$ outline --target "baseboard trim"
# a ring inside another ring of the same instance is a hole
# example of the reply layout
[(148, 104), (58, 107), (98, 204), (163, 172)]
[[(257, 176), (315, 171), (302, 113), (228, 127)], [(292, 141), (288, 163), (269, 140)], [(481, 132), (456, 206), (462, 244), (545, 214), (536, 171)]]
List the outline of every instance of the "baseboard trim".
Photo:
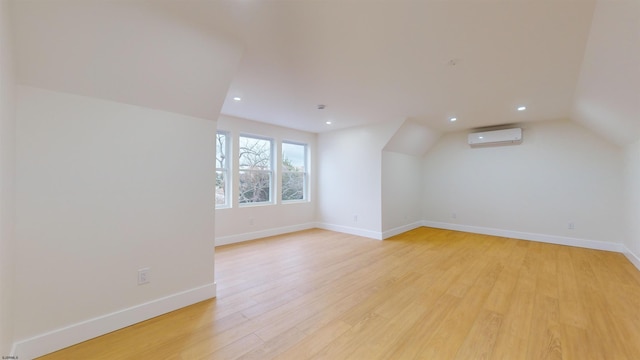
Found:
[(570, 246), (609, 251), (619, 252), (623, 252), (624, 246), (620, 243), (615, 243), (559, 236), (535, 233), (531, 233), (508, 230), (473, 226), (456, 224), (438, 222), (423, 220), (422, 226), (451, 230), (474, 233), (497, 236), (518, 239)]
[(316, 227), (321, 229), (339, 232), (358, 236), (365, 237), (377, 240), (383, 240), (383, 233), (364, 229), (350, 227), (339, 225), (324, 223), (317, 223)]
[(216, 297), (216, 282), (167, 296), (131, 307), (64, 327), (17, 342), (13, 346), (12, 355), (25, 360), (35, 358), (108, 333), (163, 314), (212, 298)]
[(267, 237), (285, 234), (293, 232), (306, 230), (316, 228), (316, 223), (311, 222), (297, 225), (275, 228), (268, 229), (228, 236), (216, 237), (215, 242), (215, 246), (227, 245), (230, 244), (259, 239)]
[(382, 235), (382, 239), (386, 239), (391, 237), (417, 228), (423, 226), (422, 221), (418, 221), (413, 223), (394, 228), (383, 232)]
[(625, 245), (623, 253), (632, 264), (640, 271), (640, 257), (639, 257), (628, 249)]

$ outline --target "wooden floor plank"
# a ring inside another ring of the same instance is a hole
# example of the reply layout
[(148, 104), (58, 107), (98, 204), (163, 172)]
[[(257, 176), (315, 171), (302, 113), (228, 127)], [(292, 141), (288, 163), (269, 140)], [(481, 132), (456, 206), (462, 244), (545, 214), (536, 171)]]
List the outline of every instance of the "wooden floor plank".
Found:
[(563, 347), (560, 330), (559, 307), (557, 299), (542, 293), (536, 293), (534, 302), (533, 317), (531, 324), (530, 338), (527, 352), (528, 358), (532, 359), (557, 360), (562, 360), (563, 356)]
[(426, 351), (426, 344), (430, 338), (434, 336), (440, 323), (449, 316), (452, 311), (456, 309), (461, 299), (453, 295), (445, 294), (438, 297), (424, 297), (423, 295), (424, 300), (418, 300), (428, 309), (412, 326), (408, 328), (403, 337), (401, 338), (383, 354), (380, 354), (379, 358), (384, 359), (411, 359), (420, 358)]
[(260, 347), (265, 343), (257, 336), (253, 334), (250, 334), (230, 344), (208, 354), (203, 351), (193, 348), (185, 349), (181, 355), (185, 359), (211, 360), (220, 359), (228, 359), (226, 360), (236, 359)]
[(277, 356), (276, 359), (280, 359), (284, 360), (289, 359), (308, 359), (320, 352), (326, 346), (351, 328), (351, 326), (340, 320), (335, 320), (331, 322), (313, 332), (313, 336), (308, 336), (291, 348)]
[(458, 350), (455, 359), (463, 360), (470, 359), (488, 359), (491, 357), (503, 319), (503, 315), (498, 313), (486, 310), (481, 310), (481, 312), (464, 342)]
[(493, 354), (495, 359), (515, 359), (523, 357), (527, 352), (529, 341), (529, 333), (531, 329), (531, 325), (535, 295), (535, 289), (536, 281), (535, 276), (531, 275), (526, 269), (522, 269), (518, 274), (518, 279), (511, 297), (509, 307), (503, 318), (502, 325), (499, 330), (498, 336)]
[(640, 273), (622, 254), (429, 228), (418, 228), (381, 242), (354, 236), (316, 229), (220, 247), (215, 252), (218, 298), (184, 308), (42, 357), (46, 360), (73, 359), (326, 359), (640, 359)]
[(374, 313), (365, 313), (355, 325), (351, 325), (351, 328), (331, 342), (320, 351), (308, 359), (320, 360), (345, 359), (359, 348), (365, 346), (370, 338), (377, 332), (373, 329), (379, 329), (387, 324), (389, 320), (381, 317)]
[(454, 309), (449, 314), (436, 328), (433, 336), (428, 339), (423, 346), (420, 357), (430, 359), (450, 359), (454, 358), (457, 352), (462, 345), (478, 316), (488, 295), (491, 291), (499, 274), (502, 269), (502, 265), (495, 263), (487, 263), (480, 273), (474, 276), (477, 280)]
[(583, 293), (580, 292), (577, 278), (575, 274), (569, 247), (561, 247), (558, 252), (558, 282), (559, 296), (558, 296), (560, 311), (559, 313), (561, 322), (565, 324), (585, 329), (588, 327), (588, 316), (582, 302)]

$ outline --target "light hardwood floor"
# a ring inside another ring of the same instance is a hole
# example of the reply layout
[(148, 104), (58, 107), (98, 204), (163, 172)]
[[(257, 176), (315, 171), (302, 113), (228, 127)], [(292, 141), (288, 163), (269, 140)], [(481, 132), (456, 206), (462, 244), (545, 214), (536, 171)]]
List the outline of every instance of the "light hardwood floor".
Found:
[(420, 228), (384, 241), (371, 240), (322, 230), (312, 230), (216, 248), (215, 258), (218, 298), (191, 306), (45, 356), (41, 359), (417, 359), (640, 359), (640, 273), (622, 254), (427, 228)]

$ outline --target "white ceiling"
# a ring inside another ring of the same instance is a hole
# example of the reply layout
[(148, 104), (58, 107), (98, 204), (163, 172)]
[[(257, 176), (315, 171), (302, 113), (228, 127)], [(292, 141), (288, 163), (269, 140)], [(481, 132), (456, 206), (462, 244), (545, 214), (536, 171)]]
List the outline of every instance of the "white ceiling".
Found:
[[(515, 122), (569, 118), (589, 32), (594, 6), (592, 1), (264, 1), (218, 3), (208, 17), (234, 35), (246, 46), (243, 60), (233, 81), (222, 111), (226, 114), (313, 132), (320, 132), (363, 124), (410, 119), (441, 132)], [(527, 112), (516, 112), (517, 105), (527, 105)], [(447, 121), (452, 115), (459, 119), (454, 124)], [(326, 110), (317, 110), (317, 104), (326, 104)], [(232, 101), (233, 96), (243, 97), (241, 102)], [(325, 124), (326, 119), (334, 122), (330, 127)]]
[(228, 40), (213, 29), (182, 21), (168, 8), (144, 1), (36, 0), (22, 0), (13, 2), (17, 72), (19, 83), (27, 85), (169, 111), (202, 118), (214, 119), (218, 117), (229, 84), (243, 52), (237, 41)]
[[(618, 143), (628, 143), (640, 135), (639, 109), (640, 99), (640, 1), (548, 0), (393, 0), (153, 0), (108, 1), (104, 0), (14, 0), (18, 73), (20, 83), (215, 119), (230, 80), (231, 84), (221, 109), (224, 114), (317, 133), (349, 127), (384, 122), (405, 123), (433, 134), (502, 124), (563, 119), (578, 121)], [(238, 47), (245, 48), (236, 73), (232, 74), (239, 55)], [(523, 113), (515, 110), (520, 104), (528, 107)], [(326, 109), (318, 111), (317, 104), (326, 104)], [(447, 120), (454, 115), (458, 120), (452, 123)], [(231, 99), (236, 96), (243, 98), (239, 103)], [(394, 146), (404, 143), (399, 138)]]

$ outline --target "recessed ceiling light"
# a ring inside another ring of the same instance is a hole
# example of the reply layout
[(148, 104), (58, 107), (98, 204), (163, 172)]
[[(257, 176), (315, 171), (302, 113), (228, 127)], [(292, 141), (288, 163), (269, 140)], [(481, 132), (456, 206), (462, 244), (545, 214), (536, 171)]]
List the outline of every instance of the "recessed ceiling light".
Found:
[(325, 124), (330, 125), (333, 123), (330, 121), (326, 121)]
[(237, 96), (232, 98), (234, 99), (232, 100), (236, 101), (240, 101), (243, 100), (239, 97)]
[(482, 136), (477, 137), (480, 139), (481, 139), (485, 138)]
[(526, 110), (526, 107), (524, 106), (520, 106), (516, 109), (519, 111), (523, 111)]
[(454, 122), (458, 119), (455, 117), (453, 117), (449, 119), (450, 122)]

